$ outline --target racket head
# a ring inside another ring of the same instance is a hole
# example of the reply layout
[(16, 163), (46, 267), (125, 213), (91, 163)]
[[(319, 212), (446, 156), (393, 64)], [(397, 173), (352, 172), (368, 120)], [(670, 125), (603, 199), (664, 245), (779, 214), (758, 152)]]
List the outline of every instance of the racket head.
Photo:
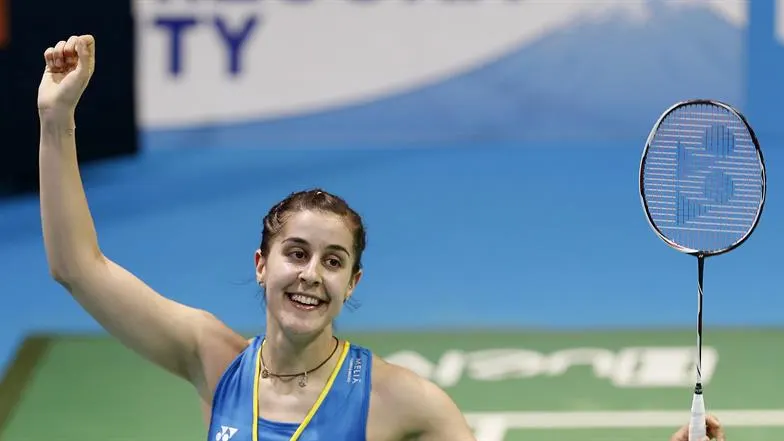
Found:
[(716, 100), (696, 99), (678, 102), (666, 110), (655, 123), (648, 136), (640, 164), (639, 188), (641, 200), (649, 224), (662, 241), (680, 252), (705, 257), (726, 253), (736, 248), (746, 241), (757, 227), (764, 207), (766, 195), (766, 168), (759, 142), (751, 126), (741, 113), (728, 104)]

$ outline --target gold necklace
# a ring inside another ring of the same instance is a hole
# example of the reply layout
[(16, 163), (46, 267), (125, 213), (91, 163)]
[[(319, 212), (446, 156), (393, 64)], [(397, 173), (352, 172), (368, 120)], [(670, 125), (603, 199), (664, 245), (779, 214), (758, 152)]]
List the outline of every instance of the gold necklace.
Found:
[(260, 358), (262, 366), (262, 370), (261, 374), (262, 378), (274, 377), (283, 379), (287, 378), (300, 377), (298, 382), (299, 386), (303, 388), (306, 387), (308, 379), (308, 375), (314, 372), (322, 367), (333, 357), (339, 346), (339, 341), (336, 336), (332, 336), (335, 341), (335, 346), (328, 358), (327, 358), (317, 366), (314, 368), (301, 373), (291, 374), (278, 374), (270, 372), (266, 367), (263, 356), (263, 346), (260, 350)]

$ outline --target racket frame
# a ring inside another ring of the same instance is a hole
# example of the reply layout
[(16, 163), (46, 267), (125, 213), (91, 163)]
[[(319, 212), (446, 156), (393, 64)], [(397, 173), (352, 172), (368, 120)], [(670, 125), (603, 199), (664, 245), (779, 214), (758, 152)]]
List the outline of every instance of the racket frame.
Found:
[[(686, 254), (705, 258), (726, 253), (740, 246), (749, 238), (759, 223), (766, 199), (766, 166), (757, 136), (745, 116), (739, 111), (730, 105), (714, 99), (691, 99), (675, 103), (660, 116), (649, 133), (641, 159), (639, 173), (639, 193), (646, 216), (647, 221), (658, 237), (671, 247)], [(697, 250), (680, 245), (667, 238), (655, 224), (645, 198), (644, 187), (644, 171), (648, 152), (662, 123), (671, 113), (680, 108), (692, 105), (711, 105), (721, 107), (733, 114), (743, 123), (749, 134), (756, 151), (761, 169), (761, 199), (753, 222), (747, 233), (728, 247), (713, 251)]]

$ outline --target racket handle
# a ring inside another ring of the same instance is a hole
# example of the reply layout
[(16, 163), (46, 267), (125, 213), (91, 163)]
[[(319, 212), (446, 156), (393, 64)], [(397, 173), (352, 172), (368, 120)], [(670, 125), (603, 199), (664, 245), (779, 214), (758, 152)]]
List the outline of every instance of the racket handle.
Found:
[(700, 392), (694, 392), (691, 411), (691, 417), (689, 425), (689, 441), (703, 441), (707, 436), (705, 408), (703, 394)]

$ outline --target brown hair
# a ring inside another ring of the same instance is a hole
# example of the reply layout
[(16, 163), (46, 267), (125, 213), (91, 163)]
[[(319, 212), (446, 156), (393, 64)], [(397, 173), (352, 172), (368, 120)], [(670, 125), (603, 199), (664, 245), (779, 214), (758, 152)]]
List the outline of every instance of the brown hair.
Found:
[(348, 224), (353, 234), (354, 261), (352, 273), (356, 274), (362, 267), (361, 258), (366, 245), (366, 233), (361, 217), (341, 198), (318, 188), (293, 193), (272, 207), (263, 220), (263, 227), (260, 248), (261, 255), (266, 258), (270, 250), (271, 244), (275, 238), (281, 231), (290, 215), (297, 212), (309, 210), (316, 210), (335, 214), (343, 218)]

